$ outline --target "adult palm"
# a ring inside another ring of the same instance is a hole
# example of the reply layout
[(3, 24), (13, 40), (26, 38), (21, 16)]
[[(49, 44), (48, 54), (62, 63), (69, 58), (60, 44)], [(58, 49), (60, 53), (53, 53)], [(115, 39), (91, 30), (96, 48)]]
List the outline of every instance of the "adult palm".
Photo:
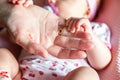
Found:
[(15, 6), (12, 10), (9, 18), (8, 19), (7, 26), (8, 24), (8, 32), (10, 33), (12, 40), (16, 42), (16, 43), (20, 45), (26, 50), (31, 53), (35, 53), (39, 54), (44, 57), (48, 54), (47, 53), (46, 49), (52, 45), (53, 45), (54, 42), (53, 42), (58, 33), (57, 34), (58, 30), (58, 24), (59, 18), (53, 14), (45, 10), (40, 7), (36, 6), (30, 6), (26, 8), (23, 8), (25, 7), (18, 5), (20, 6), (16, 5), (18, 6)]

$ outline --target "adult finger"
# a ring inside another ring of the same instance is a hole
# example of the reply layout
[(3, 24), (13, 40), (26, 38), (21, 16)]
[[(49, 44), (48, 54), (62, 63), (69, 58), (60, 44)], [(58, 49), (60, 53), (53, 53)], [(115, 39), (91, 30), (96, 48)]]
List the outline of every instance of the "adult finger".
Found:
[(27, 1), (25, 0), (17, 0), (17, 3), (19, 4), (23, 4)]
[(33, 5), (33, 0), (25, 0), (27, 1), (23, 4), (26, 8), (27, 7), (31, 5)]
[(56, 45), (52, 45), (54, 46), (51, 46), (48, 50), (49, 53), (54, 56), (62, 59), (81, 59), (86, 58), (87, 55), (86, 55), (85, 51), (75, 50), (64, 48), (61, 47)]
[(89, 33), (79, 31), (77, 32), (73, 35), (73, 37), (81, 39), (90, 40), (92, 39), (92, 35)]
[(43, 57), (47, 57), (48, 56), (48, 52), (46, 48), (45, 49), (42, 45), (35, 43), (29, 43), (28, 48), (28, 50), (27, 51), (33, 54), (37, 54)]
[(57, 36), (55, 40), (55, 44), (65, 48), (69, 48), (67, 49), (73, 48), (81, 50), (84, 50), (89, 49), (93, 47), (93, 42), (90, 40), (85, 40), (74, 38), (72, 38), (64, 36)]

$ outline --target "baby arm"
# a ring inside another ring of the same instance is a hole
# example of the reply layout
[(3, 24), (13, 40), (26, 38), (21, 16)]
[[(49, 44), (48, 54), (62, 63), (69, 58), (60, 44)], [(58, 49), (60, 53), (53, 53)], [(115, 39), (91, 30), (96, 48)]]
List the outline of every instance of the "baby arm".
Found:
[(33, 0), (7, 0), (10, 2), (14, 4), (19, 4), (24, 6), (27, 7), (31, 5), (33, 5)]
[[(74, 45), (76, 45), (75, 49), (76, 48), (77, 48), (86, 52), (87, 53), (87, 57), (88, 61), (92, 67), (94, 67), (96, 69), (102, 69), (108, 65), (111, 59), (111, 53), (109, 49), (92, 31), (92, 28), (90, 23), (88, 19), (81, 19), (71, 18), (66, 22), (66, 26), (68, 26), (68, 28), (67, 28), (70, 33), (71, 31), (72, 36), (73, 36), (80, 39), (80, 40), (77, 45), (76, 43), (77, 43), (76, 41)], [(70, 45), (70, 44), (71, 43), (67, 44)], [(64, 33), (63, 34), (64, 36)]]

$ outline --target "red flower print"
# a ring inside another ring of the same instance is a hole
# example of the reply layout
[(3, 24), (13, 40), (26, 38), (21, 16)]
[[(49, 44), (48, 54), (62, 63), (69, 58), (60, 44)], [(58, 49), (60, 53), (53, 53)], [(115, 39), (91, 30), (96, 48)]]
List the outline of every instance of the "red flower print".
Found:
[(55, 61), (52, 63), (52, 66), (56, 66), (58, 63), (59, 62)]
[(7, 76), (8, 72), (2, 71), (4, 72), (0, 72), (0, 76), (3, 77), (1, 76), (8, 78), (8, 74)]
[(35, 77), (35, 74), (31, 73), (28, 75), (31, 77)]
[(27, 66), (24, 68), (23, 69), (24, 71), (29, 70), (29, 67)]
[(57, 77), (57, 74), (56, 73), (52, 73), (52, 76)]
[(43, 71), (39, 71), (40, 76), (41, 75), (44, 75), (44, 72)]
[(23, 77), (23, 78), (20, 79), (22, 80), (29, 80)]
[(78, 63), (75, 63), (74, 66), (78, 67)]

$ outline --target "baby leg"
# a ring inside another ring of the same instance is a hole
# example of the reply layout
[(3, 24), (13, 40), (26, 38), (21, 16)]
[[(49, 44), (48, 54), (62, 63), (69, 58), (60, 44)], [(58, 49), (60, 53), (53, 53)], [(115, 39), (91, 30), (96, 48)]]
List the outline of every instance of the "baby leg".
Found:
[[(17, 61), (10, 51), (4, 48), (0, 48), (0, 80), (14, 80), (13, 79), (18, 73), (19, 71), (19, 66)], [(11, 78), (12, 78), (12, 79), (11, 79)]]
[(89, 67), (80, 67), (76, 69), (69, 73), (68, 74), (63, 80), (100, 80), (98, 75), (96, 71), (93, 69)]

